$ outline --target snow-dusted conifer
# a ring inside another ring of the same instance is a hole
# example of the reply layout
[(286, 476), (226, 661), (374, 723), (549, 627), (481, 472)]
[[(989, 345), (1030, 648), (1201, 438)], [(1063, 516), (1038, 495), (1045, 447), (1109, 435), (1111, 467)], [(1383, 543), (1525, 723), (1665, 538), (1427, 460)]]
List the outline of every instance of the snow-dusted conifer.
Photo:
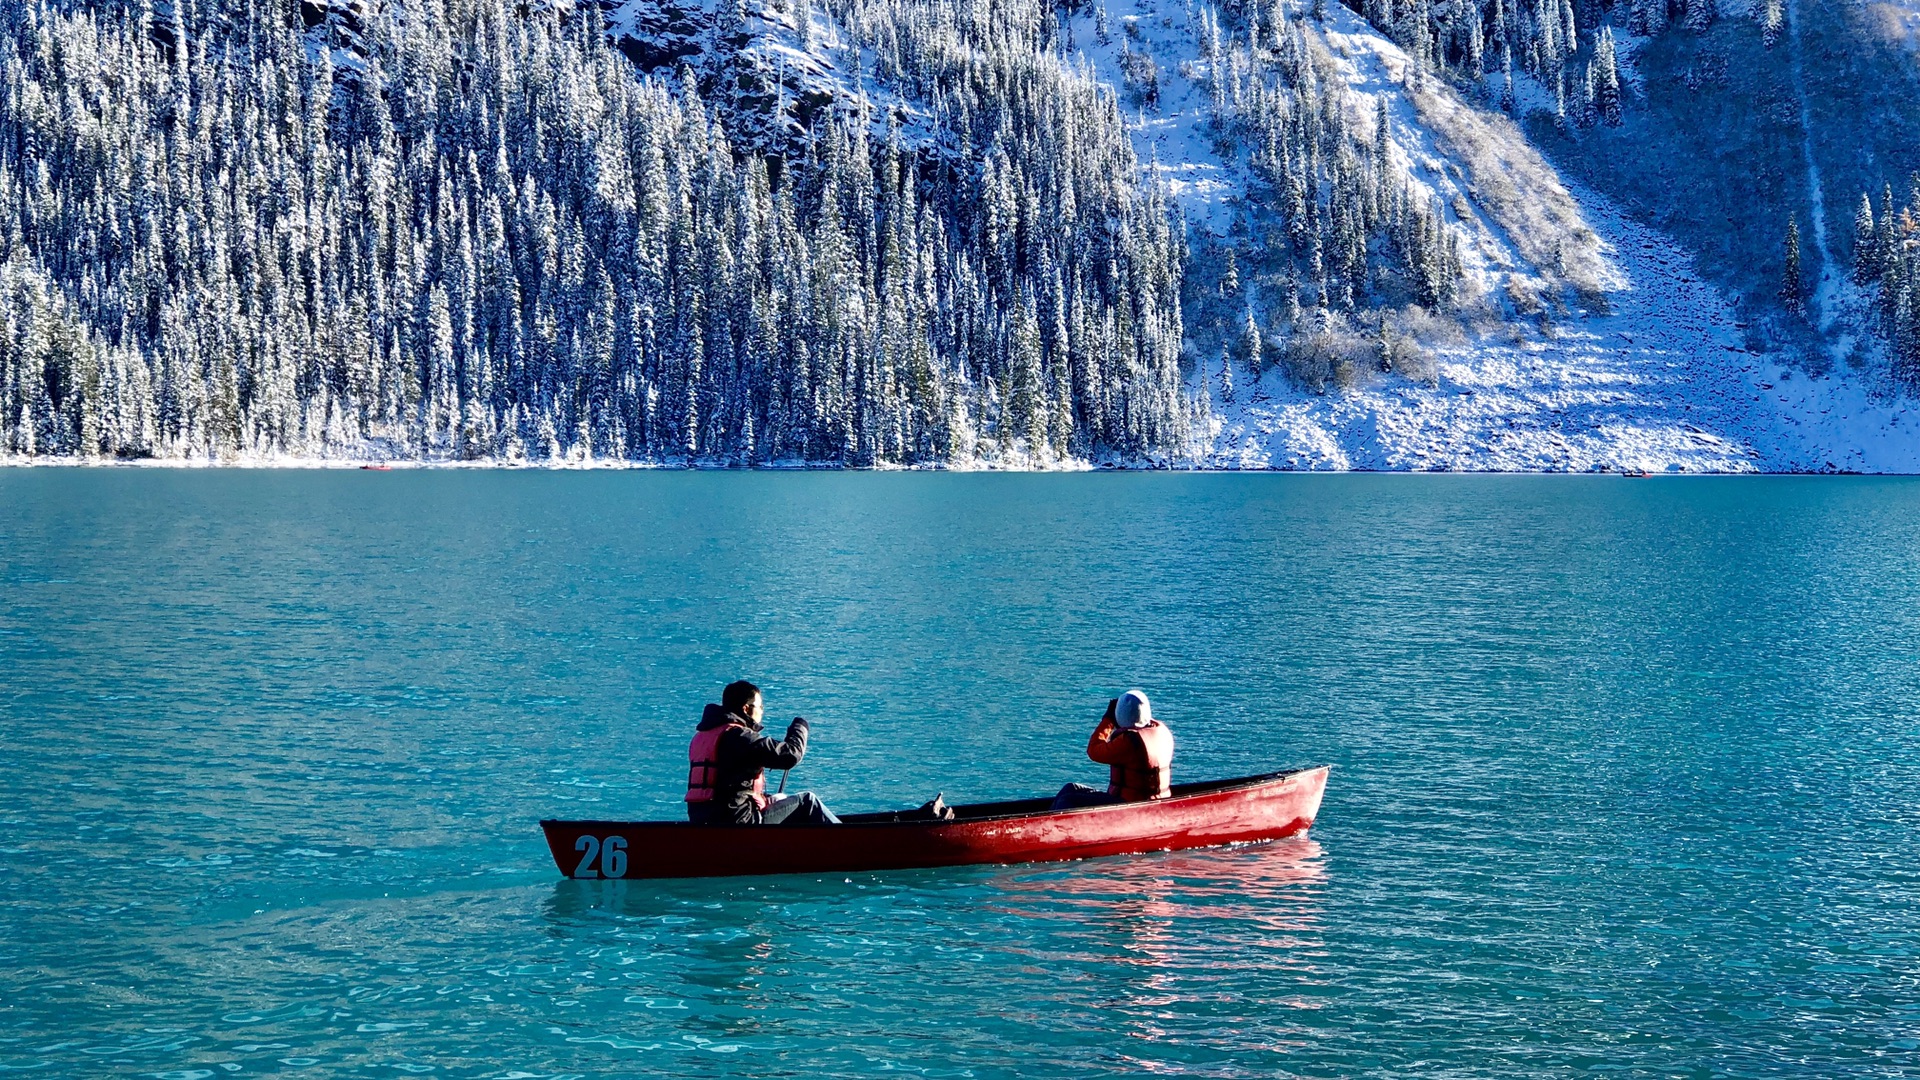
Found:
[(1797, 316), (1805, 314), (1804, 287), (1802, 280), (1799, 232), (1796, 219), (1789, 218), (1785, 235), (1782, 277), (1777, 297), (1788, 312)]
[(1614, 40), (1611, 26), (1602, 26), (1596, 46), (1591, 69), (1597, 109), (1604, 122), (1610, 126), (1620, 126), (1623, 118), (1621, 92)]
[(1298, 275), (1289, 267), (1282, 294), (1281, 322), (1290, 333), (1299, 323), (1302, 315)]
[(1664, 28), (1666, 22), (1667, 0), (1631, 0), (1626, 32), (1637, 37), (1650, 36)]
[(1714, 0), (1685, 0), (1685, 27), (1695, 33), (1705, 33), (1711, 26), (1717, 13)]
[(1879, 235), (1876, 227), (1870, 195), (1864, 194), (1854, 220), (1853, 257), (1853, 279), (1856, 284), (1866, 285), (1877, 279), (1881, 273), (1883, 257), (1879, 247)]
[(1262, 336), (1251, 306), (1248, 306), (1240, 334), (1239, 348), (1247, 367), (1251, 383), (1258, 384), (1263, 368), (1263, 345)]
[(1881, 205), (1881, 213), (1876, 223), (1878, 239), (1877, 251), (1883, 263), (1883, 271), (1889, 268), (1898, 251), (1898, 242), (1895, 234), (1896, 222), (1895, 206), (1892, 195), (1890, 183), (1883, 185), (1883, 197)]

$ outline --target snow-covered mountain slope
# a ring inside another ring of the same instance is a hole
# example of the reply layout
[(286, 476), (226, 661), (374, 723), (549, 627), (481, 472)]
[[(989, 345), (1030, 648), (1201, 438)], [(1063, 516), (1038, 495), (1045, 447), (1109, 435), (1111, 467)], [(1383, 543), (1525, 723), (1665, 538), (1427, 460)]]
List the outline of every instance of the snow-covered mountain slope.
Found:
[[(1227, 400), (1214, 364), (1197, 364), (1218, 419), (1206, 464), (1227, 468), (1663, 472), (1827, 471), (1920, 472), (1920, 414), (1876, 377), (1837, 364), (1810, 378), (1792, 355), (1755, 353), (1735, 301), (1698, 273), (1691, 255), (1669, 237), (1632, 220), (1601, 196), (1566, 182), (1506, 117), (1467, 102), (1438, 80), (1413, 76), (1408, 56), (1347, 9), (1329, 4), (1318, 36), (1363, 112), (1384, 101), (1393, 156), (1422, 195), (1447, 208), (1446, 223), (1463, 236), (1462, 263), (1483, 315), (1477, 332), (1427, 341), (1418, 380), (1378, 371), (1355, 372), (1320, 392), (1304, 389), (1276, 365)], [(1146, 55), (1159, 76), (1152, 101), (1135, 92), (1133, 129), (1139, 154), (1168, 186), (1193, 227), (1225, 238), (1247, 233), (1247, 170), (1208, 128), (1204, 65), (1190, 6), (1157, 0), (1123, 0), (1073, 21), (1071, 44), (1081, 62), (1124, 94)], [(1849, 288), (1824, 255), (1811, 297), (1817, 316), (1844, 302)], [(1571, 283), (1585, 303), (1541, 319), (1537, 299)], [(1520, 105), (1540, 104), (1541, 88), (1523, 79)], [(1823, 233), (1814, 233), (1808, 247), (1824, 253)]]
[[(1619, 285), (1618, 274), (1598, 255), (1598, 242), (1552, 168), (1506, 118), (1468, 105), (1442, 82), (1416, 74), (1407, 54), (1348, 9), (1329, 3), (1309, 34), (1310, 45), (1343, 85), (1352, 122), (1370, 130), (1380, 103), (1386, 106), (1391, 161), (1418, 200), (1441, 206), (1445, 223), (1461, 234), (1463, 267), (1477, 292), (1499, 304), (1516, 291), (1530, 295), (1566, 284), (1605, 290)], [(1250, 233), (1246, 148), (1223, 146), (1207, 120), (1207, 66), (1195, 13), (1209, 10), (1175, 0), (1121, 0), (1105, 6), (1105, 17), (1086, 12), (1070, 20), (1073, 53), (1133, 104), (1136, 153), (1164, 181), (1193, 226), (1224, 236)], [(1128, 68), (1144, 61), (1158, 73), (1155, 100), (1147, 104), (1129, 92)], [(1293, 4), (1296, 15), (1303, 15), (1308, 5)], [(1103, 42), (1099, 23), (1110, 24)]]
[[(1584, 121), (1550, 118), (1569, 99), (1521, 71), (1503, 107), (1488, 86), (1403, 49), (1353, 10), (1312, 0), (1118, 0), (1021, 9), (1015, 66), (970, 68), (952, 58), (991, 52), (993, 39), (928, 33), (947, 17), (989, 22), (1007, 12), (920, 0), (597, 0), (608, 39), (638, 68), (681, 90), (684, 73), (741, 152), (806, 158), (826, 116), (940, 155), (963, 187), (978, 181), (1002, 137), (958, 138), (953, 87), (924, 76), (942, 57), (974, 92), (1011, 73), (1061, 66), (1045, 101), (1094, 96), (1103, 107), (1077, 114), (1106, 132), (1126, 188), (1125, 128), (1139, 165), (1186, 220), (1183, 351), (1191, 392), (1212, 405), (1192, 457), (1213, 467), (1629, 471), (1920, 471), (1920, 431), (1873, 349), (1868, 293), (1848, 281), (1848, 208), (1897, 131), (1849, 158), (1836, 78), (1825, 64), (1849, 29), (1826, 8), (1784, 0), (1788, 31), (1762, 48), (1751, 14), (1718, 4), (1724, 22), (1697, 33), (1627, 37), (1622, 4), (1580, 15), (1621, 25), (1620, 80), (1634, 104), (1623, 127), (1595, 120), (1590, 90)], [(327, 39), (346, 68), (364, 27), (404, 9), (398, 0), (304, 0), (311, 40)], [(1769, 308), (1779, 276), (1775, 225), (1802, 214), (1808, 317), (1794, 327)], [(1041, 204), (1053, 151), (1012, 146), (1034, 179), (1006, 192), (1009, 207)], [(1567, 71), (1581, 71), (1600, 37), (1564, 3)], [(1012, 433), (988, 465), (1065, 464), (1066, 453), (1035, 455)], [(1069, 308), (1044, 283), (1029, 299), (1041, 339)], [(1428, 299), (1417, 276), (1438, 258), (1451, 288)], [(1087, 84), (1109, 86), (1119, 118)], [(1065, 386), (1073, 358), (1044, 379)], [(991, 111), (991, 96), (958, 108)], [(577, 0), (539, 3), (575, 13)], [(1044, 102), (1033, 116), (1065, 115)]]
[[(1517, 124), (1418, 69), (1405, 52), (1350, 9), (1328, 2), (1308, 33), (1317, 57), (1343, 86), (1351, 122), (1365, 130), (1385, 115), (1390, 159), (1417, 198), (1439, 208), (1444, 225), (1458, 234), (1473, 332), (1421, 343), (1430, 359), (1413, 374), (1351, 372), (1321, 392), (1303, 389), (1276, 365), (1225, 401), (1208, 340), (1193, 351), (1193, 380), (1214, 402), (1216, 434), (1201, 458), (1213, 467), (1413, 469), (1728, 471), (1920, 471), (1920, 434), (1906, 402), (1842, 363), (1810, 379), (1788, 355), (1758, 354), (1737, 300), (1702, 276), (1689, 253), (1672, 239), (1634, 221), (1603, 197), (1565, 181)], [(825, 6), (765, 0), (602, 0), (609, 36), (641, 69), (666, 76), (688, 66), (740, 139), (794, 153), (817, 112), (858, 102), (879, 123), (899, 119), (921, 146), (939, 143), (928, 110), (894, 92)], [(1262, 227), (1246, 148), (1233, 146), (1211, 122), (1206, 36), (1214, 9), (1184, 0), (1108, 0), (1062, 17), (1060, 63), (1111, 86), (1129, 120), (1137, 157), (1161, 183), (1193, 231), (1246, 251)], [(1836, 273), (1820, 218), (1809, 236), (1815, 314), (1858, 300)], [(1518, 114), (1551, 109), (1552, 95), (1525, 76), (1516, 85)], [(1633, 56), (1645, 39), (1622, 40), (1623, 79), (1643, 99), (1648, 92)], [(1287, 9), (1299, 19), (1310, 5), (1294, 1)]]
[(1238, 404), (1215, 400), (1220, 420), (1212, 466), (1235, 468), (1423, 470), (1720, 472), (1920, 472), (1920, 414), (1905, 400), (1877, 398), (1865, 385), (1836, 373), (1813, 379), (1744, 348), (1743, 326), (1724, 297), (1692, 271), (1690, 257), (1665, 237), (1626, 219), (1589, 194), (1584, 205), (1624, 283), (1612, 296), (1613, 311), (1558, 323), (1546, 335), (1525, 328), (1437, 347), (1430, 384), (1380, 376), (1367, 385), (1317, 395), (1294, 388), (1277, 371), (1237, 394)]

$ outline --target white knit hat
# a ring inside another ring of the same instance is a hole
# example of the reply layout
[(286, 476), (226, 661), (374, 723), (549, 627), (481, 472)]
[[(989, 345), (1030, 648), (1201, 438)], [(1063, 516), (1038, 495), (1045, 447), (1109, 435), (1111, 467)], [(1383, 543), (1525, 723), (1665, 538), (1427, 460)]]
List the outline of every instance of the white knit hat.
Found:
[(1150, 703), (1144, 692), (1134, 689), (1126, 692), (1119, 700), (1116, 710), (1116, 724), (1122, 728), (1141, 728), (1153, 722)]

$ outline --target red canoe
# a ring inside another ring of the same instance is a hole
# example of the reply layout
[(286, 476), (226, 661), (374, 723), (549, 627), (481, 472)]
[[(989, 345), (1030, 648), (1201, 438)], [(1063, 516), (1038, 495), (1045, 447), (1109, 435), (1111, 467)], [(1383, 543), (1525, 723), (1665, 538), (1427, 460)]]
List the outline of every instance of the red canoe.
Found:
[(1051, 812), (1049, 798), (956, 806), (954, 821), (899, 820), (893, 812), (845, 815), (840, 826), (751, 827), (697, 826), (682, 822), (541, 821), (550, 848), (560, 872), (574, 878), (672, 878), (756, 874), (865, 871), (957, 865), (1052, 861), (1269, 840), (1304, 833), (1316, 819), (1329, 769), (1323, 766), (1237, 779), (1175, 785), (1170, 799)]

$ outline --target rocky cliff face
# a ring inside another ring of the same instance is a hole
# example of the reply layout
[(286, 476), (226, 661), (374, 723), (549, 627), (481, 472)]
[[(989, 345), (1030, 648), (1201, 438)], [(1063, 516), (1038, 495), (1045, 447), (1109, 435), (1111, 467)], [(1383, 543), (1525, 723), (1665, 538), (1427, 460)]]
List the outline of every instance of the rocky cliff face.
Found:
[[(831, 16), (800, 0), (599, 0), (596, 7), (609, 41), (643, 73), (673, 83), (691, 76), (701, 98), (715, 111), (736, 145), (783, 157), (805, 154), (807, 134), (822, 112), (858, 101), (867, 107), (888, 106), (903, 121), (919, 113), (842, 66), (859, 63), (860, 53)], [(336, 67), (350, 75), (358, 69), (367, 24), (397, 0), (301, 0), (300, 11), (313, 50), (331, 48)], [(156, 16), (156, 32), (166, 34), (171, 22), (164, 13)], [(576, 0), (535, 0), (574, 11)]]

